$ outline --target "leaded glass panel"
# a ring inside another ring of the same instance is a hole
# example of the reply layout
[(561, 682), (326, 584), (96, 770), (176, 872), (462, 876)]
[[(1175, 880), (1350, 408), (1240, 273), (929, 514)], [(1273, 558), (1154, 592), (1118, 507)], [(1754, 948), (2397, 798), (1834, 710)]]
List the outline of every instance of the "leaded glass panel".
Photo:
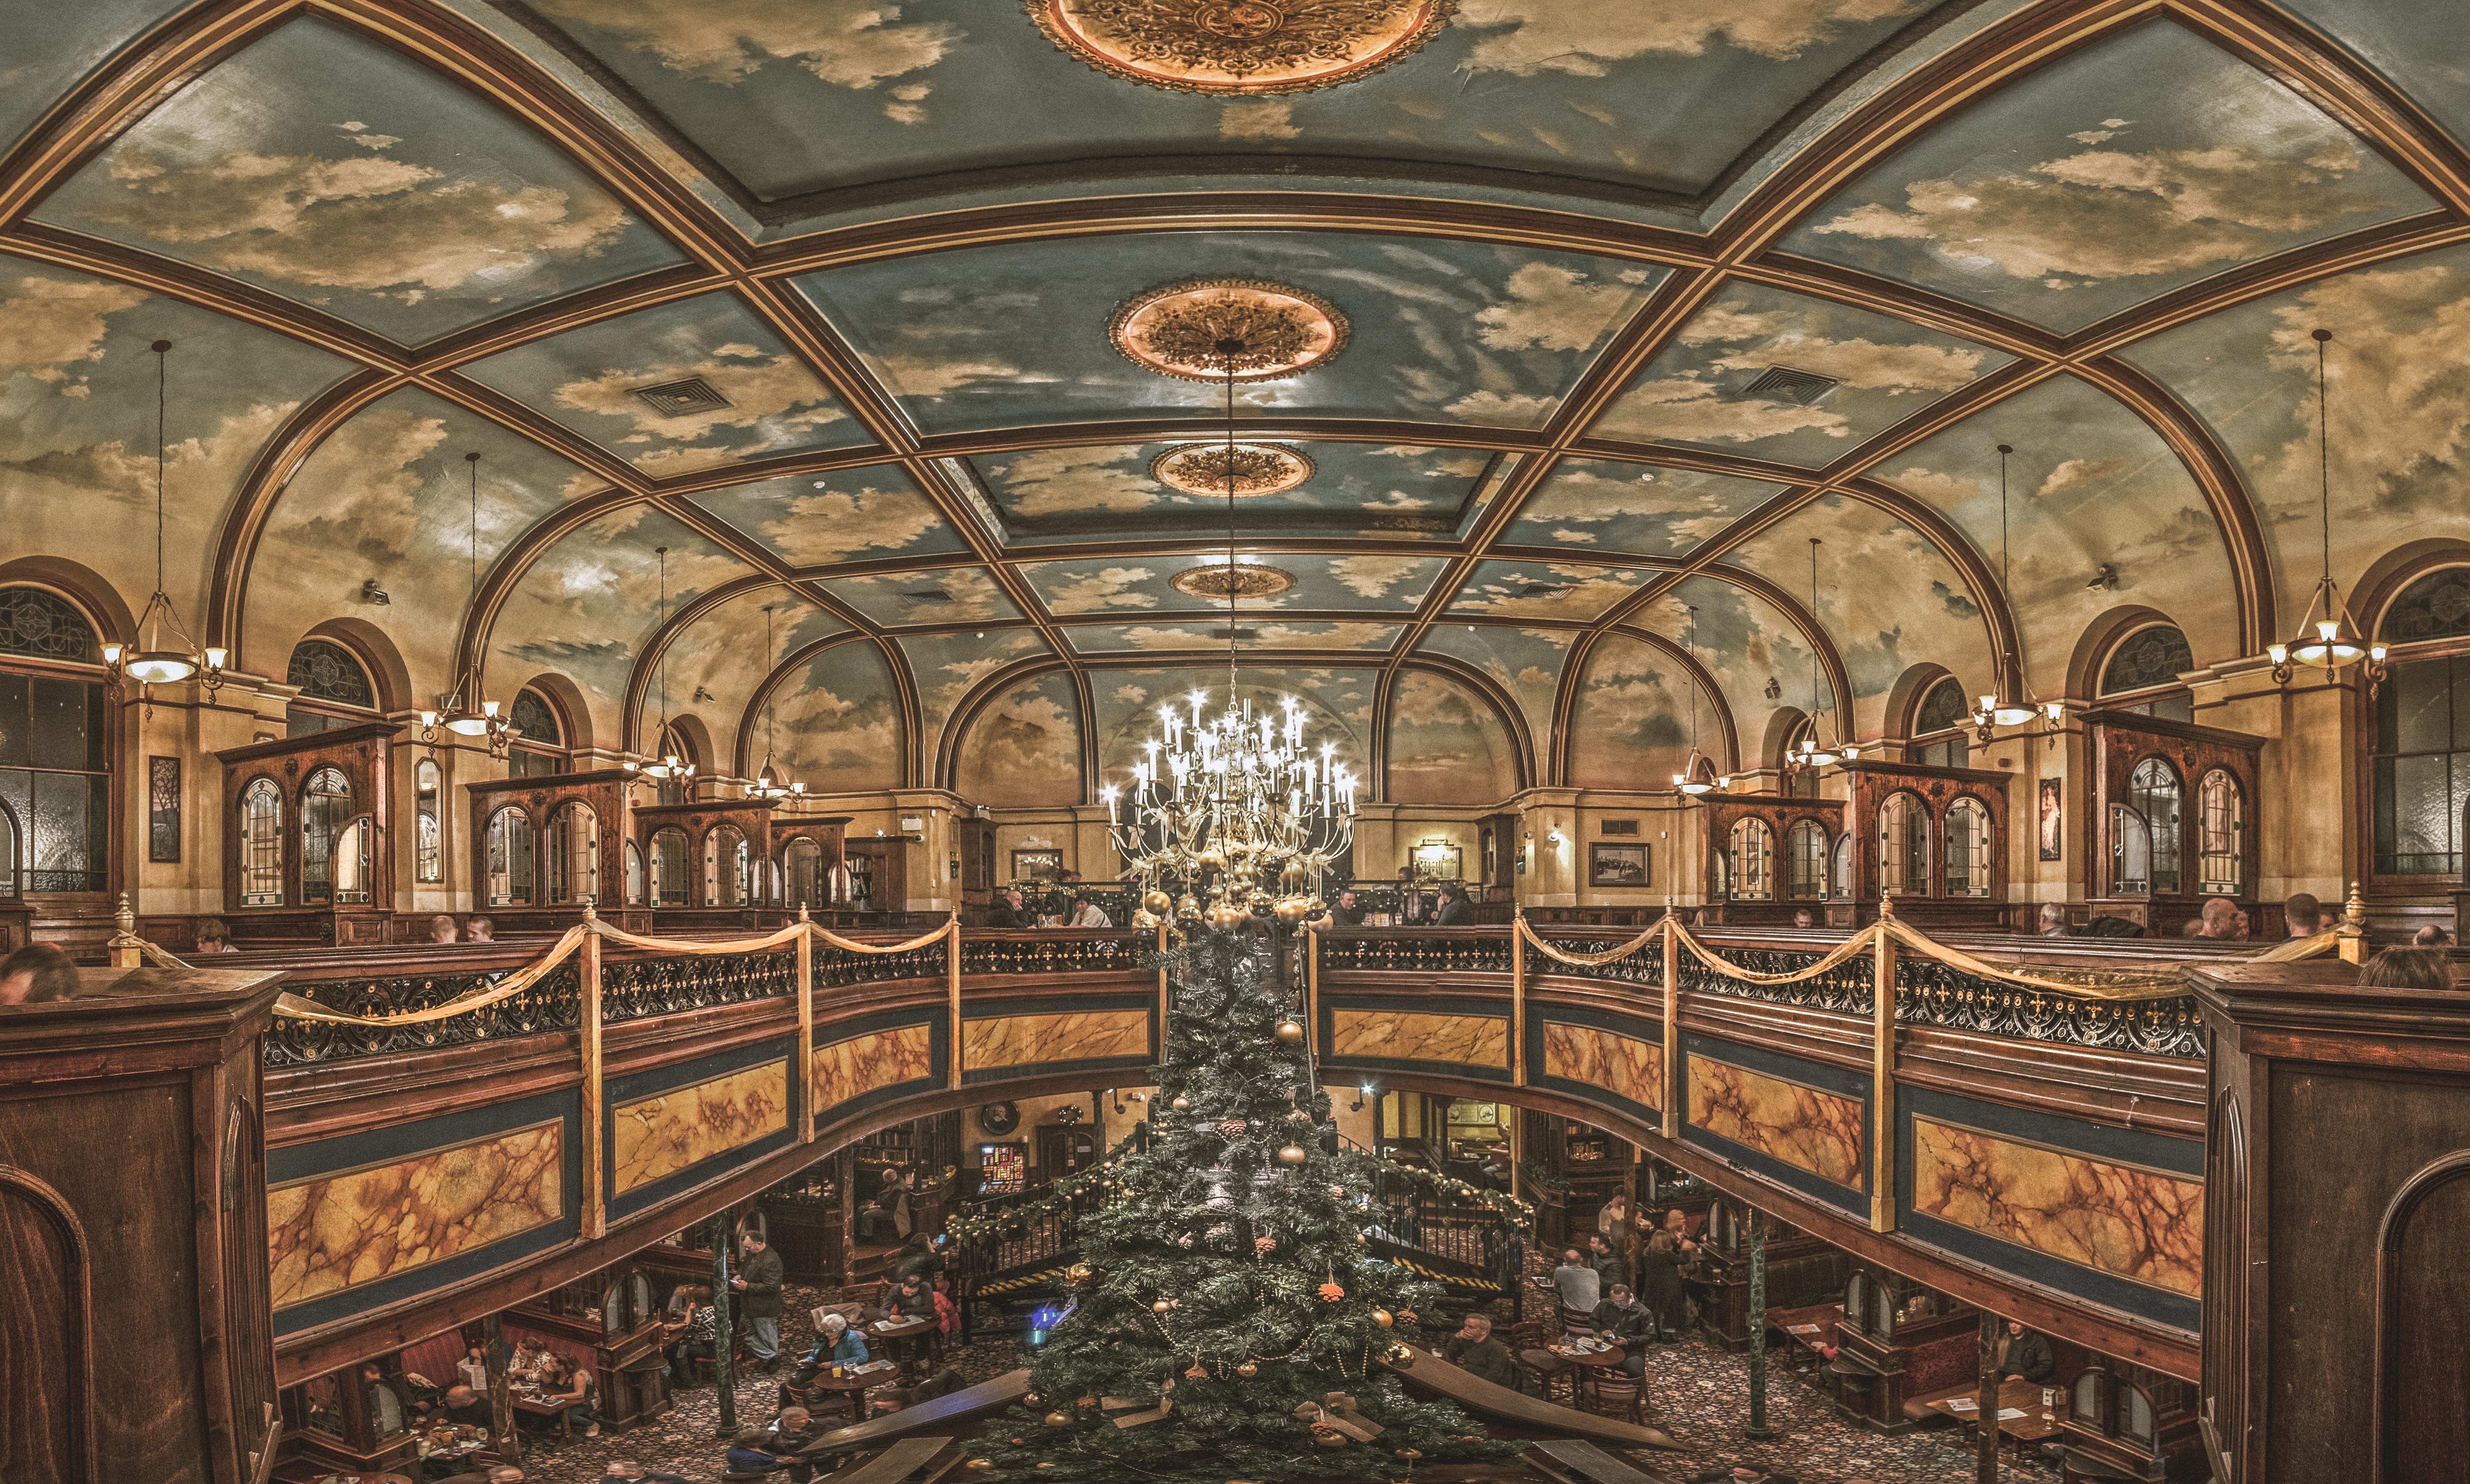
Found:
[(55, 593), (32, 586), (0, 587), (0, 652), (54, 661), (100, 663), (99, 648), (92, 625), (73, 603)]
[(305, 698), (373, 710), (378, 705), (373, 686), (360, 660), (348, 648), (328, 640), (314, 638), (301, 640), (292, 651), (287, 670), (286, 684), (300, 687)]

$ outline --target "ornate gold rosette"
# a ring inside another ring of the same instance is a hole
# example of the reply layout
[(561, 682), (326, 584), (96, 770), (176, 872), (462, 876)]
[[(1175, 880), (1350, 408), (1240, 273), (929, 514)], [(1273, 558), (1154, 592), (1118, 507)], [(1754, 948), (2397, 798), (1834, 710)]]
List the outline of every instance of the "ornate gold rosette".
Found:
[(1345, 318), (1332, 303), (1306, 290), (1258, 280), (1190, 280), (1143, 292), (1118, 309), (1108, 323), (1108, 336), (1120, 352), (1144, 368), (1174, 378), (1211, 383), (1266, 381), (1293, 376), (1328, 360), (1342, 349), (1350, 333)]
[(1294, 588), (1297, 580), (1293, 574), (1282, 568), (1248, 563), (1226, 564), (1219, 563), (1187, 569), (1171, 579), (1171, 586), (1187, 594), (1216, 601), (1256, 599), (1273, 596)]
[(1299, 452), (1277, 445), (1239, 443), (1231, 448), (1223, 444), (1194, 445), (1170, 451), (1152, 461), (1151, 475), (1159, 482), (1183, 493), (1224, 499), (1229, 494), (1229, 468), (1232, 464), (1232, 494), (1239, 499), (1278, 494), (1303, 484), (1314, 472), (1314, 463)]
[(1172, 90), (1227, 95), (1262, 95), (1306, 91), (1356, 81), (1414, 53), (1451, 19), (1457, 0), (1024, 0), (1027, 12), (1060, 49), (1096, 69), (1130, 81)]

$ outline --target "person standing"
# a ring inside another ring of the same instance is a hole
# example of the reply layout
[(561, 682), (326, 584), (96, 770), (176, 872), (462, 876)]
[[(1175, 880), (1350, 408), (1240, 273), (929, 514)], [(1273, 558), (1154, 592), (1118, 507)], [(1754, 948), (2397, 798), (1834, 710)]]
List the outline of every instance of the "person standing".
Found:
[(780, 1323), (783, 1309), (784, 1269), (781, 1259), (758, 1235), (749, 1233), (741, 1240), (742, 1258), (738, 1273), (731, 1277), (731, 1287), (740, 1292), (749, 1325), (749, 1347), (758, 1372), (769, 1374), (778, 1367), (780, 1343)]
[(1659, 1230), (1650, 1238), (1641, 1258), (1639, 1296), (1642, 1304), (1653, 1317), (1653, 1332), (1660, 1337), (1672, 1337), (1680, 1332), (1685, 1295), (1680, 1270), (1697, 1249), (1694, 1244), (1667, 1230)]

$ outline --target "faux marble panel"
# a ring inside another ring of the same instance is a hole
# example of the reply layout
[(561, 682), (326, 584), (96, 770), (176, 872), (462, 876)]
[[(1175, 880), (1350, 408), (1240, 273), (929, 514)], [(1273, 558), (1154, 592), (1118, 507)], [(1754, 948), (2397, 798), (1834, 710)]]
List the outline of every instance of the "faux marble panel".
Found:
[(1688, 1058), (1689, 1124), (1839, 1185), (1860, 1189), (1865, 1183), (1863, 1158), (1865, 1109), (1861, 1101), (1694, 1055)]
[(1147, 1055), (1150, 1050), (1150, 1015), (1144, 1009), (990, 1017), (964, 1021), (963, 1066), (967, 1071), (1131, 1055)]
[(1596, 1028), (1548, 1022), (1544, 1029), (1544, 1074), (1599, 1087), (1635, 1102), (1661, 1110), (1663, 1105), (1664, 1050), (1660, 1044)]
[(2122, 1278), (2196, 1297), (2201, 1294), (2204, 1194), (2202, 1181), (2089, 1158), (1918, 1118), (1913, 1121), (1915, 1210), (2025, 1248)]
[(1331, 1055), (1468, 1064), (1505, 1069), (1508, 1065), (1508, 1021), (1497, 1016), (1437, 1014), (1354, 1009), (1335, 1009)]
[(813, 1063), (813, 1109), (822, 1112), (879, 1088), (932, 1076), (931, 1027), (920, 1024), (875, 1032), (817, 1047)]
[(276, 1310), (457, 1256), (559, 1219), (564, 1211), (562, 1123), (552, 1122), (362, 1170), (318, 1176), (269, 1189), (268, 1202), (271, 1303)]
[(692, 1167), (705, 1160), (789, 1126), (789, 1064), (782, 1059), (746, 1068), (695, 1084), (616, 1105), (611, 1158), (616, 1193), (622, 1194)]

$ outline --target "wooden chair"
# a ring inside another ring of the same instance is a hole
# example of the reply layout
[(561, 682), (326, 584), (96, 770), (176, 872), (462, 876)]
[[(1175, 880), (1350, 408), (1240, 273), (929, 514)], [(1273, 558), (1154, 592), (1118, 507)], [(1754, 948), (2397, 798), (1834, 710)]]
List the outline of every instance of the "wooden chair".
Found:
[(1592, 1413), (1618, 1418), (1639, 1426), (1645, 1426), (1643, 1379), (1631, 1377), (1617, 1367), (1590, 1368), (1582, 1380), (1581, 1409)]
[(1538, 1322), (1522, 1321), (1509, 1327), (1510, 1348), (1521, 1365), (1534, 1378), (1539, 1395), (1545, 1400), (1574, 1406), (1576, 1403), (1575, 1366), (1563, 1357), (1552, 1353), (1548, 1346), (1561, 1336), (1549, 1333), (1546, 1326)]
[(1595, 1326), (1592, 1312), (1574, 1310), (1558, 1304), (1556, 1299), (1556, 1306), (1565, 1333), (1574, 1335), (1591, 1335), (1594, 1332)]

